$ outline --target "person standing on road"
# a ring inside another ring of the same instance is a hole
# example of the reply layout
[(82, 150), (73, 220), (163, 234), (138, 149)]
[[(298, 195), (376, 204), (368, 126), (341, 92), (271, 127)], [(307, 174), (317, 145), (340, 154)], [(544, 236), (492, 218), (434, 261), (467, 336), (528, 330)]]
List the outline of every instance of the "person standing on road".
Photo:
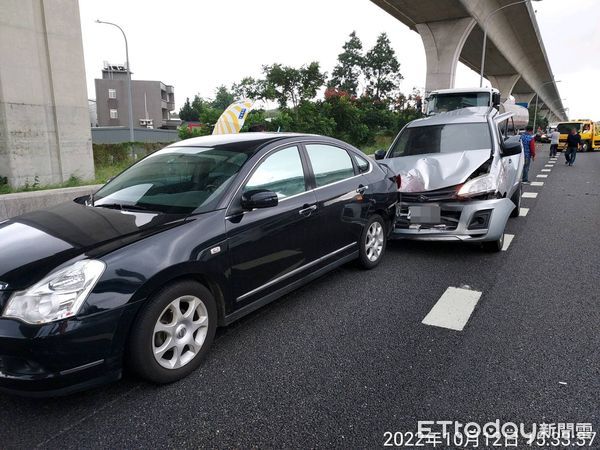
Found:
[(560, 133), (555, 129), (551, 134), (550, 151), (550, 157), (555, 157), (556, 155), (560, 137)]
[(524, 150), (524, 158), (525, 156), (522, 179), (522, 182), (527, 184), (529, 183), (528, 176), (531, 160), (535, 160), (535, 141), (533, 133), (533, 126), (527, 126), (526, 133), (521, 136), (521, 140)]
[(564, 163), (572, 167), (575, 161), (578, 149), (581, 145), (581, 137), (575, 128), (572, 128), (567, 138), (567, 149), (565, 153), (566, 162)]

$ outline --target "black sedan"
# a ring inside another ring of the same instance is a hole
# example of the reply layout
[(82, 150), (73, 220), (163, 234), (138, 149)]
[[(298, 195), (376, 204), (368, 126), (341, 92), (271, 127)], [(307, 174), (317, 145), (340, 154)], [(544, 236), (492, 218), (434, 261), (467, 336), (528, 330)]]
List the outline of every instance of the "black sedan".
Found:
[(141, 160), (92, 195), (0, 223), (0, 389), (31, 395), (59, 395), (120, 378), (124, 365), (151, 382), (168, 383), (180, 379), (198, 367), (213, 341), (216, 327), (226, 325), (346, 262), (357, 260), (366, 270), (375, 267), (381, 260), (395, 213), (397, 182), (392, 173), (351, 146), (334, 139), (311, 135), (248, 133), (236, 135), (200, 137), (176, 143)]

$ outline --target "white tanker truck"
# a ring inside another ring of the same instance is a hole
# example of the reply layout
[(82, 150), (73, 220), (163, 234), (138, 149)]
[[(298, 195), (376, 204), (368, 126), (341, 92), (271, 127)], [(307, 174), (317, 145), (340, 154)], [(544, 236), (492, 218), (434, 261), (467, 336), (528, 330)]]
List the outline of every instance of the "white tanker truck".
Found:
[(494, 88), (461, 88), (457, 89), (445, 89), (432, 91), (426, 98), (425, 112), (427, 116), (468, 107), (478, 107), (485, 106), (497, 108), (501, 113), (506, 112), (513, 112), (512, 120), (514, 125), (514, 130), (520, 130), (525, 128), (529, 121), (529, 113), (527, 108), (515, 104), (513, 100), (508, 100), (503, 103), (500, 102), (500, 92)]

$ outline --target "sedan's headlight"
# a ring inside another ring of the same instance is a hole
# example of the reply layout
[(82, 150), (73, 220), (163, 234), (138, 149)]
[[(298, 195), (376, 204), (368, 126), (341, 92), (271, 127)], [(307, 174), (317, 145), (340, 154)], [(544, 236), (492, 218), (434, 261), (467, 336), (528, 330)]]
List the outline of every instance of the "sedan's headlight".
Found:
[(97, 260), (82, 260), (49, 275), (32, 287), (23, 291), (16, 292), (11, 296), (3, 314), (4, 317), (15, 318), (31, 324), (41, 324), (59, 320), (76, 315), (90, 292), (93, 288), (105, 269), (105, 263)]
[(498, 187), (497, 184), (497, 175), (493, 176), (490, 174), (486, 174), (481, 176), (474, 178), (466, 182), (458, 191), (457, 195), (461, 197), (470, 197), (488, 193), (491, 193), (496, 191)]

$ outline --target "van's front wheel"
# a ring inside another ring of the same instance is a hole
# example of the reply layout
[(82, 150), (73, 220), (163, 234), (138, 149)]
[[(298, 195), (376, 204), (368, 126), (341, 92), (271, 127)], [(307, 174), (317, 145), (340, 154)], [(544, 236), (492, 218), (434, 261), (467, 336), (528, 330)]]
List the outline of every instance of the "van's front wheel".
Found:
[(521, 203), (522, 195), (522, 183), (519, 183), (518, 187), (517, 188), (513, 194), (511, 198), (511, 201), (516, 205), (514, 209), (512, 211), (510, 215), (510, 217), (514, 218), (519, 216), (520, 212)]
[(500, 238), (494, 241), (487, 241), (482, 243), (482, 246), (484, 250), (491, 252), (498, 252), (502, 250), (504, 242), (504, 232), (503, 232), (500, 237)]

